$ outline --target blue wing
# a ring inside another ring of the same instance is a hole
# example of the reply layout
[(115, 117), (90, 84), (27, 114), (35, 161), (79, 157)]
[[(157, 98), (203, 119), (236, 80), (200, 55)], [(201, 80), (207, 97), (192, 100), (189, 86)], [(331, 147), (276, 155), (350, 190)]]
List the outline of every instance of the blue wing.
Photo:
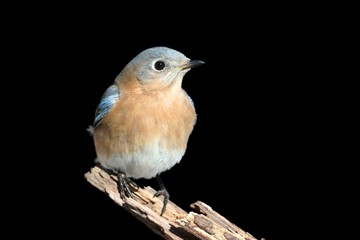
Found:
[(115, 85), (111, 85), (104, 93), (96, 110), (95, 115), (94, 125), (95, 127), (100, 123), (103, 118), (111, 109), (118, 100), (120, 96), (120, 93), (118, 87)]

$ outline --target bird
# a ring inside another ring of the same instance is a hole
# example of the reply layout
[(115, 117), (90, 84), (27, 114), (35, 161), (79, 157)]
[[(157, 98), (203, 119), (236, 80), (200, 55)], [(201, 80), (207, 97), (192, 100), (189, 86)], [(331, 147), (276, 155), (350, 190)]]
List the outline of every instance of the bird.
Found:
[(202, 60), (193, 60), (176, 50), (162, 45), (145, 49), (124, 66), (113, 82), (104, 92), (96, 109), (93, 124), (86, 129), (91, 133), (95, 147), (96, 155), (95, 161), (100, 167), (117, 175), (118, 190), (122, 199), (129, 197), (133, 198), (132, 191), (138, 187), (134, 181), (141, 178), (146, 179), (156, 178), (160, 188), (153, 197), (163, 196), (163, 205), (160, 215), (165, 213), (170, 196), (160, 176), (161, 173), (170, 169), (181, 161), (186, 151), (189, 138), (197, 121), (197, 115), (193, 101), (182, 86), (183, 79), (186, 73), (191, 69), (204, 64)]

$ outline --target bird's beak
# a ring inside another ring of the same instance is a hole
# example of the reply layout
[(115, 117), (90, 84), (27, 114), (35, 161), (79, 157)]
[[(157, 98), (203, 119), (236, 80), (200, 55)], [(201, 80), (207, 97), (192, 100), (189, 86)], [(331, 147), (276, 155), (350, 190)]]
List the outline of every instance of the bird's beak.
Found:
[(181, 64), (181, 69), (185, 70), (184, 69), (194, 68), (203, 64), (204, 64), (204, 62), (200, 60), (189, 60), (188, 62), (182, 65)]

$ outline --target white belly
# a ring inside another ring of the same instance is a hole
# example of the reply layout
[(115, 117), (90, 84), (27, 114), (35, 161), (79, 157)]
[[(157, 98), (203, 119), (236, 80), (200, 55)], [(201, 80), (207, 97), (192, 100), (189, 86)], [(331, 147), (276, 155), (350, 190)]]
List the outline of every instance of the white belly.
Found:
[(158, 174), (171, 168), (180, 161), (184, 154), (186, 150), (165, 150), (161, 148), (157, 144), (155, 145), (146, 147), (140, 150), (136, 151), (132, 153), (118, 153), (114, 154), (109, 158), (105, 158), (101, 156), (98, 156), (97, 161), (101, 163), (101, 165), (108, 169), (119, 170), (125, 173), (127, 177), (131, 177), (136, 179), (141, 178), (146, 178), (148, 179), (154, 177)]

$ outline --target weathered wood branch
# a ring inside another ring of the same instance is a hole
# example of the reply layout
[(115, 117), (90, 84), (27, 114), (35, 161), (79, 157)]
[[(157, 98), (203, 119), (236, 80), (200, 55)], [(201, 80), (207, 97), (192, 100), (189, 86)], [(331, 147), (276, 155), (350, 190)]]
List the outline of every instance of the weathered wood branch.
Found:
[(149, 227), (152, 231), (166, 239), (172, 239), (176, 240), (180, 239), (193, 240), (203, 239), (208, 240), (222, 239), (227, 240), (256, 240), (252, 235), (244, 231), (213, 210), (211, 207), (200, 201), (191, 204), (192, 211), (188, 213), (179, 207), (171, 201), (169, 201), (166, 211), (163, 216), (160, 216), (163, 202), (161, 198), (153, 197), (156, 191), (150, 187), (140, 188), (134, 192), (135, 199), (130, 198), (126, 198), (125, 201), (120, 197), (117, 186), (117, 180), (116, 176), (110, 175), (98, 167), (93, 167), (90, 171), (85, 174), (86, 180), (100, 190), (106, 193), (116, 203), (128, 211), (140, 221)]

